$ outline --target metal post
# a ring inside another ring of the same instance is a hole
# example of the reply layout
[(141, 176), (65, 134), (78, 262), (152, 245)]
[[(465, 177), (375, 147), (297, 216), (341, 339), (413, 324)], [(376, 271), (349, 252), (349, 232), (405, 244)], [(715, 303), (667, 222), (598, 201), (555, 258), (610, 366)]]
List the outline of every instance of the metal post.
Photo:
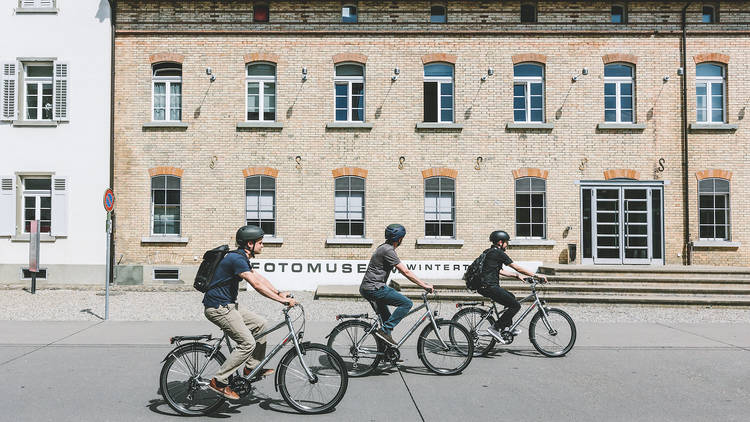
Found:
[(29, 260), (29, 271), (31, 274), (31, 293), (35, 295), (36, 287), (36, 281), (37, 273), (39, 270), (40, 244), (40, 220), (31, 220), (30, 225)]
[(104, 319), (108, 321), (109, 309), (109, 282), (111, 278), (112, 265), (111, 264), (111, 227), (111, 213), (107, 212), (106, 231), (107, 235), (106, 266), (105, 289), (105, 315)]

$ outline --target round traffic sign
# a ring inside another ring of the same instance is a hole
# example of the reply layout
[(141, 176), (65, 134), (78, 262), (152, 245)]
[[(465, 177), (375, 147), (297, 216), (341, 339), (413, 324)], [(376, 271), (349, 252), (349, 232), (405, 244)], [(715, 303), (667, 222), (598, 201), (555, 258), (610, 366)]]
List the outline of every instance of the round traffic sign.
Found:
[(103, 202), (104, 207), (107, 212), (111, 212), (113, 210), (115, 201), (115, 197), (113, 192), (112, 189), (108, 188), (104, 193)]

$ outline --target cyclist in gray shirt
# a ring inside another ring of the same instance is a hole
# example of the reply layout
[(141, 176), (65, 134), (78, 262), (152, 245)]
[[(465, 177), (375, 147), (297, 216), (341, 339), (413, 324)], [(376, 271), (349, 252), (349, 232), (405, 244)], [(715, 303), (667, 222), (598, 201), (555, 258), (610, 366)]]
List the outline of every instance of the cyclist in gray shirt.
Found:
[[(389, 275), (394, 267), (409, 280), (429, 292), (433, 292), (433, 286), (420, 280), (401, 262), (395, 250), (401, 244), (406, 233), (405, 228), (399, 224), (391, 224), (385, 230), (385, 236), (386, 242), (378, 247), (372, 255), (360, 287), (360, 294), (377, 305), (377, 312), (383, 321), (383, 329), (378, 329), (373, 335), (392, 345), (397, 345), (390, 335), (393, 329), (406, 315), (413, 305), (412, 301), (394, 289), (386, 285)], [(388, 305), (397, 307), (392, 314), (388, 309)]]

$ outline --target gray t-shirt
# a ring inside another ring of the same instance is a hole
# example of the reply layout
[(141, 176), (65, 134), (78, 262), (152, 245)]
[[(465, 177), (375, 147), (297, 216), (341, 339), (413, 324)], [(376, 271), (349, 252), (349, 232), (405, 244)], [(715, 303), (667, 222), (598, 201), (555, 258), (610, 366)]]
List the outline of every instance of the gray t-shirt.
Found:
[(362, 290), (375, 290), (385, 286), (392, 269), (401, 262), (395, 251), (393, 245), (385, 243), (381, 245), (376, 249), (371, 258), (368, 265), (367, 270), (363, 278), (360, 288)]

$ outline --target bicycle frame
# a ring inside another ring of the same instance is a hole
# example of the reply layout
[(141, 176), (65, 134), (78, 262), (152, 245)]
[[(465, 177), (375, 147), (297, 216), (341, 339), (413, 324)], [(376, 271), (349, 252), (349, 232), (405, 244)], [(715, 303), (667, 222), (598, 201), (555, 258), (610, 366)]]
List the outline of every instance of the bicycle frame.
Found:
[[(547, 314), (544, 307), (544, 303), (538, 296), (536, 290), (536, 283), (532, 285), (532, 293), (519, 301), (519, 303), (529, 302), (533, 297), (533, 303), (527, 308), (523, 312), (509, 328), (510, 331), (516, 328), (531, 312), (534, 308), (538, 307), (543, 314), (544, 318), (542, 318), (543, 322), (548, 330), (552, 329), (547, 322)], [(504, 309), (502, 313), (497, 310), (497, 302), (491, 301), (492, 304), (487, 312), (480, 320), (477, 324), (478, 325), (485, 321), (488, 318), (493, 310), (498, 321), (502, 315), (508, 308)]]

